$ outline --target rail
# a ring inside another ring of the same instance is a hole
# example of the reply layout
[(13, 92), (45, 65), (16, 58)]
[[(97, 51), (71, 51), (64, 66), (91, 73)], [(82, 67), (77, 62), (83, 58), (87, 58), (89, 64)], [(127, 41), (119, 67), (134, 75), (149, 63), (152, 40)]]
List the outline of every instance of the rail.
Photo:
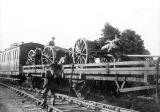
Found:
[[(64, 102), (65, 100), (69, 102), (69, 103), (78, 104), (80, 106), (86, 107), (88, 109), (92, 109), (97, 111), (110, 112), (139, 112), (134, 110), (122, 108), (117, 106), (113, 106), (109, 105), (96, 102), (92, 101), (85, 100), (81, 100), (76, 98), (61, 94), (56, 94), (56, 97), (63, 100)], [(2, 85), (8, 88), (9, 88), (14, 91), (21, 95), (24, 95), (22, 96), (30, 98), (37, 102), (37, 104), (40, 104), (41, 102), (41, 100), (35, 97), (35, 96), (28, 93), (20, 89), (15, 88), (3, 83), (0, 83)], [(47, 110), (49, 110), (49, 112), (62, 112), (64, 111), (59, 109), (59, 108), (48, 105), (47, 106), (48, 106)]]
[[(97, 110), (95, 111), (111, 112), (139, 112), (134, 110), (122, 108), (117, 106), (113, 106), (109, 105), (96, 102), (92, 101), (85, 100), (81, 100), (74, 97), (71, 97), (66, 95), (60, 94), (56, 94), (56, 97), (63, 100), (64, 102), (65, 100), (69, 102), (69, 103), (78, 104), (80, 106), (82, 106), (88, 109)], [(30, 94), (25, 91), (24, 92), (22, 87), (22, 90), (20, 89), (15, 88), (3, 83), (0, 83), (2, 85), (12, 90), (25, 97), (31, 98), (33, 100), (37, 102), (37, 104), (40, 104), (41, 102), (41, 100), (37, 98), (33, 95)], [(50, 111), (48, 112), (63, 112), (63, 110), (59, 109), (59, 108), (48, 105), (47, 106), (49, 107), (46, 109)], [(27, 90), (25, 87), (24, 90)]]

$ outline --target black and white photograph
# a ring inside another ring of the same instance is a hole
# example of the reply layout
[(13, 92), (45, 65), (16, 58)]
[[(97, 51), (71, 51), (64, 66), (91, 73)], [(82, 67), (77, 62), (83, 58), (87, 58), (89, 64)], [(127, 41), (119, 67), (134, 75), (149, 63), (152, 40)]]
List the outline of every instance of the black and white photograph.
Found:
[(160, 112), (160, 0), (0, 0), (0, 112)]

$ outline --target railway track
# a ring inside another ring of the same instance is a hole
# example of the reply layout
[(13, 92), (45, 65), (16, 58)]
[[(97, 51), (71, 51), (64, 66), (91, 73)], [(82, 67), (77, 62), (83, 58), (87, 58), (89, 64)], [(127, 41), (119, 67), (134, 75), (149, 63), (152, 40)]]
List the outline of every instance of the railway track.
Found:
[(2, 85), (0, 85), (0, 112), (46, 112), (45, 110), (41, 109), (41, 107), (34, 104), (36, 103), (28, 98), (24, 98), (24, 96), (22, 96), (18, 94), (17, 94), (13, 91), (12, 91), (4, 86)]
[[(78, 99), (74, 97), (71, 97), (66, 95), (60, 94), (56, 94), (56, 105), (54, 107), (51, 105), (51, 101), (52, 97), (49, 97), (47, 101), (48, 101), (47, 103), (46, 110), (49, 112), (136, 112), (138, 111), (123, 108), (115, 106), (113, 106), (96, 102), (92, 101)], [(0, 85), (2, 85), (14, 91), (18, 94), (24, 97), (24, 98), (28, 98), (33, 101), (36, 102), (37, 107), (39, 106), (42, 101), (42, 95), (41, 93), (29, 88), (25, 88), (13, 85), (6, 84), (4, 83), (0, 83)], [(41, 109), (40, 107), (39, 109)]]

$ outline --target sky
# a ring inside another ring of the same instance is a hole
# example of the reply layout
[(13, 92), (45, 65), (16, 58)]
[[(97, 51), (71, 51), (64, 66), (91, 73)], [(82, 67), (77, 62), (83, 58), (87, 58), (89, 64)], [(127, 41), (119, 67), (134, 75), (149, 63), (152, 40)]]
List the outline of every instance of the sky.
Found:
[(77, 39), (81, 38), (85, 38), (88, 40), (94, 40), (100, 38), (102, 33), (101, 29), (102, 30), (107, 22), (121, 31), (123, 31), (126, 29), (131, 29), (135, 31), (139, 34), (144, 41), (145, 48), (150, 51), (152, 55), (160, 55), (160, 0), (0, 0), (0, 50), (7, 48), (13, 43), (29, 42), (33, 42), (40, 43), (45, 45), (51, 40), (51, 36), (56, 38), (55, 43), (56, 45), (61, 47), (68, 48), (73, 47)]

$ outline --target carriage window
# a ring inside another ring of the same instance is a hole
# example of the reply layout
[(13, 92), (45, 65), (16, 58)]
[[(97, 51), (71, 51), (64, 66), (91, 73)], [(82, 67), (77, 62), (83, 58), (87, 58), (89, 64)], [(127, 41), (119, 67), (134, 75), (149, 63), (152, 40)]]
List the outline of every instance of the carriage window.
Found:
[(19, 59), (19, 50), (17, 50), (17, 59)]
[(3, 54), (3, 62), (5, 62), (5, 54)]
[(4, 55), (4, 63), (6, 60), (6, 52)]
[(15, 58), (15, 60), (17, 56), (16, 55), (17, 54), (15, 49)]
[(1, 62), (1, 53), (0, 55), (0, 64)]
[(14, 59), (16, 59), (16, 50), (14, 50)]
[(11, 55), (11, 61), (13, 59), (12, 52), (14, 51), (11, 51), (10, 57)]
[(17, 50), (15, 50), (15, 54), (14, 58), (17, 59)]
[(3, 53), (2, 60), (4, 63), (4, 55)]
[(17, 59), (19, 59), (19, 50), (17, 50)]
[(3, 61), (3, 53), (2, 55), (2, 63)]
[(18, 50), (16, 48), (16, 60), (18, 56)]
[(11, 61), (10, 56), (10, 51), (9, 54), (9, 61)]
[(8, 61), (10, 61), (9, 51), (8, 54)]
[(7, 54), (8, 56), (7, 57), (9, 62), (9, 52)]
[(9, 61), (11, 61), (11, 50), (9, 53)]
[(14, 56), (15, 56), (14, 52), (15, 52), (13, 49), (13, 60), (15, 59)]
[(2, 53), (1, 55), (1, 64), (2, 62)]
[(12, 51), (12, 60), (14, 60), (14, 51)]
[(12, 51), (12, 60), (14, 60), (14, 51)]
[(7, 53), (5, 53), (5, 63), (7, 60)]
[(2, 56), (2, 62), (4, 62), (4, 53)]
[(6, 53), (6, 63), (8, 60), (8, 53)]
[(4, 53), (3, 55), (3, 63), (4, 61)]
[(3, 57), (3, 62), (5, 62), (5, 53)]
[(3, 63), (4, 61), (4, 53), (3, 55)]

